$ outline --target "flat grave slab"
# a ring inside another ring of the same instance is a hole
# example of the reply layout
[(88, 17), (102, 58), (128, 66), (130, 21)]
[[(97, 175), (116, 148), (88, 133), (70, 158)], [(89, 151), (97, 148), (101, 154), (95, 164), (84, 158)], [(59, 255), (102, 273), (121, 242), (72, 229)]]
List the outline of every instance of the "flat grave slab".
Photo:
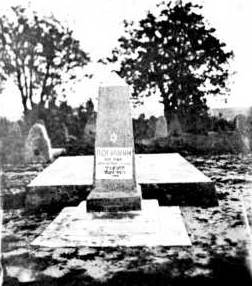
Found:
[(65, 157), (61, 157), (57, 159), (40, 173), (27, 187), (30, 188), (48, 186), (85, 186), (93, 184), (93, 180), (94, 156), (67, 156)]
[(65, 207), (51, 224), (45, 229), (43, 233), (32, 242), (32, 246), (51, 247), (79, 247), (84, 246), (97, 247), (136, 246), (192, 246), (184, 224), (179, 207), (159, 207), (157, 200), (142, 200), (142, 210), (136, 211), (110, 213), (106, 212), (100, 212), (86, 213), (86, 201), (84, 201), (77, 207)]
[(161, 154), (140, 154), (136, 155), (136, 162), (137, 182), (140, 184), (171, 184), (179, 183), (183, 184), (188, 183), (198, 183), (196, 182), (205, 183), (212, 183), (210, 179), (206, 176), (178, 153), (163, 153)]
[[(136, 174), (136, 181), (141, 187), (142, 197), (145, 199), (158, 199), (160, 205), (197, 206), (214, 206), (218, 205), (214, 183), (200, 171), (180, 155), (177, 153), (170, 153), (166, 154), (135, 154)], [(69, 206), (70, 199), (74, 197), (80, 198), (79, 202), (86, 199), (93, 185), (94, 179), (94, 156), (73, 156), (69, 157), (61, 157), (46, 168), (27, 186), (26, 203), (26, 207), (30, 209), (35, 209), (41, 206), (52, 206), (56, 203), (60, 203), (64, 206)]]
[[(136, 154), (136, 168), (137, 184), (172, 184), (199, 183), (212, 184), (211, 180), (195, 167), (180, 155), (177, 153), (171, 153), (167, 154)], [(67, 156), (58, 158), (56, 161), (42, 171), (27, 187), (29, 188), (33, 188), (45, 186), (82, 186), (93, 185), (94, 156)]]

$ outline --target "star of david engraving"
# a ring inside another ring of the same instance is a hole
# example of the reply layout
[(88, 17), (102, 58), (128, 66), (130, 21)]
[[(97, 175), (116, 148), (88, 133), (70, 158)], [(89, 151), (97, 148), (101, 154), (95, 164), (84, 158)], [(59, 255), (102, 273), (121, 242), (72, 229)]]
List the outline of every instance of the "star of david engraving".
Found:
[(113, 143), (115, 143), (117, 140), (117, 136), (115, 132), (113, 132), (110, 137), (110, 141)]

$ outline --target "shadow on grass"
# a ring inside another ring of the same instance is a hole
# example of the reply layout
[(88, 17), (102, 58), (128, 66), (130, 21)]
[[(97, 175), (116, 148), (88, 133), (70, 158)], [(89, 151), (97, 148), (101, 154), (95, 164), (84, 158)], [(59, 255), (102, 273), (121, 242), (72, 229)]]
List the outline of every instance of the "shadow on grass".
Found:
[[(68, 285), (75, 286), (91, 285), (108, 286), (110, 285), (115, 286), (135, 286), (149, 286), (153, 285), (157, 286), (161, 285), (168, 286), (191, 286), (230, 285), (250, 286), (252, 282), (250, 274), (246, 267), (244, 257), (225, 257), (218, 255), (210, 259), (210, 263), (205, 267), (210, 270), (210, 275), (201, 275), (191, 276), (185, 273), (190, 267), (194, 267), (190, 262), (187, 266), (182, 259), (182, 261), (174, 261), (174, 263), (165, 264), (159, 267), (151, 269), (148, 271), (138, 270), (124, 271), (117, 273), (110, 279), (103, 282), (94, 280), (92, 277), (86, 275), (85, 270), (73, 270), (69, 273), (58, 279), (44, 276), (38, 281), (25, 283), (20, 283), (14, 278), (6, 277), (4, 284), (4, 286), (24, 285), (35, 286), (49, 285), (62, 286)], [(173, 275), (177, 267), (177, 274), (180, 273), (179, 275)]]

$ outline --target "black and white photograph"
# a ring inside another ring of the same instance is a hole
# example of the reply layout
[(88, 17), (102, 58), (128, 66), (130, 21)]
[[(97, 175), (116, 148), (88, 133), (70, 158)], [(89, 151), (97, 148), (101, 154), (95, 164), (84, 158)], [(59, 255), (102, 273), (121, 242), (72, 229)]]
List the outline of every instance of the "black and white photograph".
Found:
[(252, 72), (252, 2), (247, 0), (1, 0), (0, 5), (0, 286), (134, 286), (183, 286), (252, 285), (252, 96), (251, 92)]

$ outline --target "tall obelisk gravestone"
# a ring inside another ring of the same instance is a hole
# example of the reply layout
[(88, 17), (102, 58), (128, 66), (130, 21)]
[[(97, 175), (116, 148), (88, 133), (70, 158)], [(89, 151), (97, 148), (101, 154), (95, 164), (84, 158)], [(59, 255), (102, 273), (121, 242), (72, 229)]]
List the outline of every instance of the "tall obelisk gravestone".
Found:
[(141, 197), (140, 186), (137, 186), (135, 170), (135, 159), (132, 120), (130, 112), (129, 95), (129, 90), (128, 86), (104, 86), (99, 89), (98, 113), (97, 117), (96, 128), (95, 154), (94, 167), (94, 187), (87, 199), (87, 212), (98, 212), (103, 211), (108, 212), (137, 210), (141, 210)]

